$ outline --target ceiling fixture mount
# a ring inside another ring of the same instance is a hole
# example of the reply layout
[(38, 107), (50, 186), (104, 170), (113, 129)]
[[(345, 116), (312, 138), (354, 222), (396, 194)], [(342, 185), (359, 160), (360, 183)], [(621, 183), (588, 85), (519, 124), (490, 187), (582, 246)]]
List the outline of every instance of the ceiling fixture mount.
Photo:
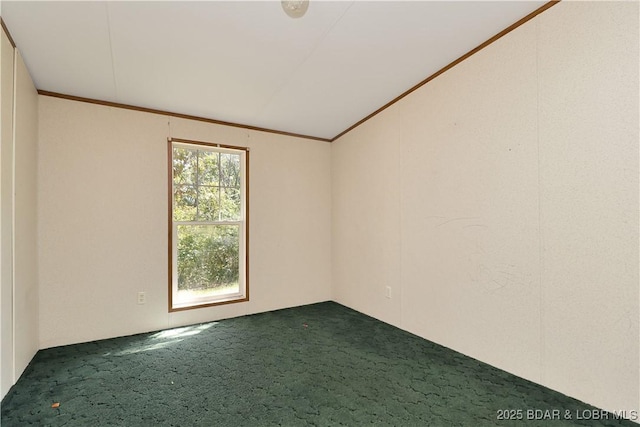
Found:
[(281, 4), (283, 9), (286, 14), (292, 18), (299, 18), (303, 16), (306, 12), (308, 8), (309, 4), (309, 0), (281, 0)]

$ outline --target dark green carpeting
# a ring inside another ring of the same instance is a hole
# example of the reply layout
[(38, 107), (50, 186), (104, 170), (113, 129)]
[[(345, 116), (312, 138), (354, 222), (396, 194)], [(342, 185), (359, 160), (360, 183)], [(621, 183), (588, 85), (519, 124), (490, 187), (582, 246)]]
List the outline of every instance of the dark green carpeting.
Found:
[[(539, 425), (637, 425), (627, 421), (613, 420), (580, 420), (592, 407), (474, 360), (334, 303), (323, 303), (232, 319), (180, 329), (55, 348), (38, 352), (30, 366), (2, 402), (2, 426), (104, 426), (171, 426), (350, 425), (430, 426)], [(560, 420), (527, 420), (527, 410), (560, 410)], [(498, 410), (522, 410), (523, 421), (497, 420)]]

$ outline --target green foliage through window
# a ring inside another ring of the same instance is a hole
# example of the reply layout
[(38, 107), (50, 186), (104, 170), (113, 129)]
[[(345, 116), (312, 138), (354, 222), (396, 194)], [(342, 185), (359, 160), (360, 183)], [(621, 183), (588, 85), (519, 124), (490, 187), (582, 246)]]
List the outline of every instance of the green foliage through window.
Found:
[(239, 266), (239, 226), (231, 225), (178, 225), (178, 290), (195, 290), (220, 288), (238, 284)]
[(173, 215), (175, 221), (234, 221), (240, 219), (241, 198), (240, 155), (234, 154), (192, 149), (175, 146), (173, 150), (173, 159), (174, 203)]

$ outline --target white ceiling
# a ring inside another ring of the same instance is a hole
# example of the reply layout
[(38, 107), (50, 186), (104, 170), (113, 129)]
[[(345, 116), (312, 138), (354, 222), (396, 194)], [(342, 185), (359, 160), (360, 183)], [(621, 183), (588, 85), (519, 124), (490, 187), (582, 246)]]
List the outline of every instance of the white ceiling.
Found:
[(330, 139), (470, 50), (543, 5), (546, 1), (311, 1), (307, 14), (301, 19), (290, 19), (282, 10), (278, 1), (57, 2), (3, 1), (0, 12), (24, 59), (38, 89), (71, 95), (191, 115), (276, 130)]

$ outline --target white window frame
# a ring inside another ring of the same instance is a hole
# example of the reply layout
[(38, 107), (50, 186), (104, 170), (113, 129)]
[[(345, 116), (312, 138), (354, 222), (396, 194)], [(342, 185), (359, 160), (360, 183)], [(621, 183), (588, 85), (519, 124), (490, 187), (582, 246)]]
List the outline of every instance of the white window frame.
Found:
[[(248, 268), (248, 236), (249, 176), (248, 170), (249, 164), (249, 148), (175, 138), (168, 138), (169, 190), (169, 308), (170, 312), (248, 301), (249, 297)], [(241, 197), (240, 220), (200, 221), (175, 221), (173, 216), (174, 200), (173, 147), (181, 147), (203, 151), (240, 155), (240, 176), (241, 186), (240, 193)], [(179, 225), (233, 225), (239, 227), (239, 291), (235, 293), (195, 298), (181, 301), (177, 300), (178, 286), (177, 264), (178, 260), (178, 229)]]

